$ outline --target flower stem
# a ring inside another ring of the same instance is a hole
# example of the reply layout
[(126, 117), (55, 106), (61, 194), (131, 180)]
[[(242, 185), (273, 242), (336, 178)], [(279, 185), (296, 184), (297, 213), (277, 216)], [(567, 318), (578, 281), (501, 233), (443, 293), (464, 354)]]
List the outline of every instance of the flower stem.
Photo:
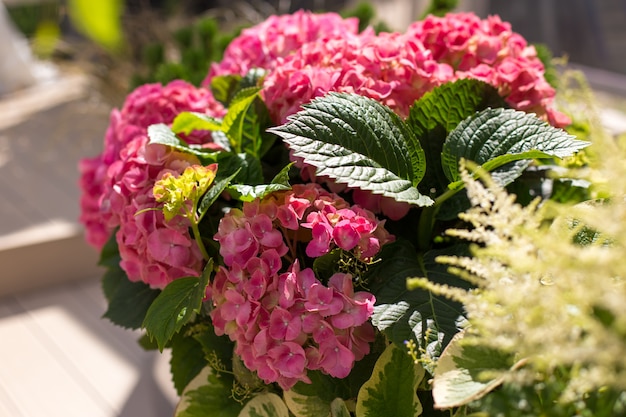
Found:
[(420, 216), (418, 227), (418, 250), (423, 251), (429, 250), (436, 216), (442, 204), (457, 193), (457, 192), (464, 187), (456, 187), (447, 190), (447, 191), (435, 199), (435, 201), (433, 205), (424, 208)]

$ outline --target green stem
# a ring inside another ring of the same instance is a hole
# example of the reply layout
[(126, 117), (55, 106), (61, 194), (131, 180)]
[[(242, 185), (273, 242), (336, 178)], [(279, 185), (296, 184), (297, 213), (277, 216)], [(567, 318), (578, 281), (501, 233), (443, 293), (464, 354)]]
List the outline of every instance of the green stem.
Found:
[(429, 250), (436, 216), (442, 204), (457, 193), (463, 186), (450, 189), (435, 199), (435, 201), (433, 205), (424, 208), (420, 216), (418, 227), (418, 250), (423, 251)]
[(204, 259), (208, 261), (211, 259), (202, 240), (202, 238), (198, 227), (200, 220), (196, 218), (197, 206), (197, 202), (194, 201), (193, 206), (191, 212), (186, 209), (187, 213), (186, 217), (190, 220), (192, 232), (194, 239), (198, 246)]

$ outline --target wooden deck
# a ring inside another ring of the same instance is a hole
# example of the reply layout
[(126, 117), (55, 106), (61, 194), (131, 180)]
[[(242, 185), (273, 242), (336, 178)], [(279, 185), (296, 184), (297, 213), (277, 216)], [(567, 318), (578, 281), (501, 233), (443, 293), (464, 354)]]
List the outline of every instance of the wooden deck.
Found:
[(167, 394), (172, 391), (167, 375), (167, 361), (156, 352), (146, 352), (137, 344), (138, 334), (115, 326), (100, 317), (106, 309), (98, 279), (85, 279), (32, 293), (7, 296), (0, 300), (0, 412), (0, 416), (15, 417), (162, 417), (171, 416), (173, 412), (173, 396)]

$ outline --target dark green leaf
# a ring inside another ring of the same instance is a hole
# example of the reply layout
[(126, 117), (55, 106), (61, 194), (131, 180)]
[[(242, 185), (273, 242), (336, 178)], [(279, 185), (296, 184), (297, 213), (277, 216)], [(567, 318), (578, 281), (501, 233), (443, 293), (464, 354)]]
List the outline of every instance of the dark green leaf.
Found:
[(103, 286), (106, 295), (108, 292), (108, 309), (103, 316), (115, 324), (130, 329), (137, 329), (141, 327), (147, 312), (150, 306), (161, 291), (152, 289), (146, 284), (142, 282), (131, 282), (127, 277), (126, 273), (118, 266), (112, 266), (106, 273), (103, 280)]
[(222, 129), (222, 122), (219, 120), (202, 113), (192, 112), (183, 112), (178, 114), (174, 120), (171, 129), (174, 133), (181, 133), (188, 134), (196, 130), (221, 131)]
[(228, 177), (217, 179), (211, 187), (207, 191), (202, 198), (198, 207), (198, 216), (200, 220), (201, 220), (214, 202), (218, 199), (221, 194), (235, 177), (240, 172), (238, 171)]
[(420, 194), (416, 187), (422, 178), (426, 168), (424, 153), (415, 136), (405, 123), (391, 110), (372, 99), (352, 94), (331, 93), (307, 104), (302, 111), (289, 117), (289, 123), (268, 130), (282, 138), (294, 152), (295, 156), (302, 157), (305, 163), (317, 167), (317, 176), (327, 176), (350, 187), (362, 189), (421, 206), (431, 205), (433, 200)]
[(350, 392), (346, 390), (343, 380), (334, 378), (319, 372), (309, 372), (312, 383), (308, 384), (301, 382), (298, 383), (288, 391), (284, 391), (284, 399), (290, 411), (297, 417), (325, 417), (331, 415), (331, 403), (337, 398), (342, 398), (346, 399), (350, 398)]
[(210, 323), (203, 322), (200, 327), (194, 330), (193, 337), (202, 347), (206, 358), (215, 369), (224, 370), (231, 370), (234, 344), (227, 336), (216, 336), (214, 328)]
[(448, 183), (441, 165), (441, 155), (444, 142), (451, 131), (455, 129), (460, 122), (476, 113), (489, 107), (507, 107), (506, 103), (499, 95), (495, 88), (481, 81), (473, 79), (464, 79), (444, 84), (427, 93), (412, 106), (407, 122), (419, 140), (426, 156), (426, 174), (419, 188), (422, 193), (429, 194), (435, 189), (433, 195), (439, 195), (445, 191)]
[(172, 352), (171, 354), (170, 367), (172, 375), (172, 380), (178, 395), (181, 395), (186, 386), (193, 380), (207, 364), (202, 346), (194, 338), (179, 334), (179, 336), (173, 338), (171, 345)]
[(435, 262), (435, 258), (440, 255), (462, 255), (465, 247), (454, 246), (446, 249), (429, 251), (420, 259), (413, 247), (405, 241), (400, 240), (382, 247), (381, 261), (370, 266), (367, 276), (372, 285), (372, 291), (376, 298), (372, 323), (395, 343), (402, 346), (405, 340), (414, 339), (425, 349), (434, 341), (427, 338), (428, 334), (436, 334), (442, 348), (459, 330), (458, 326), (464, 319), (462, 306), (458, 303), (424, 290), (407, 290), (406, 279), (412, 277), (426, 277), (432, 282), (466, 288), (468, 283), (447, 272), (447, 266)]
[[(482, 166), (486, 171), (492, 171), (506, 164), (517, 161), (538, 158), (562, 157), (570, 156), (589, 145), (589, 142), (577, 140), (563, 130), (552, 127), (534, 115), (514, 110), (497, 108), (485, 110), (472, 117), (461, 122), (449, 136), (444, 144), (442, 156), (442, 165), (447, 179), (452, 182), (460, 180), (458, 165), (461, 158), (472, 161)], [(520, 164), (510, 164), (511, 169), (500, 173), (509, 181), (521, 174)]]
[(168, 341), (186, 324), (200, 311), (201, 306), (212, 269), (212, 260), (211, 259), (205, 268), (201, 277), (187, 277), (177, 279), (168, 284), (158, 297), (154, 301), (148, 310), (142, 325), (150, 336), (156, 340), (161, 352)]

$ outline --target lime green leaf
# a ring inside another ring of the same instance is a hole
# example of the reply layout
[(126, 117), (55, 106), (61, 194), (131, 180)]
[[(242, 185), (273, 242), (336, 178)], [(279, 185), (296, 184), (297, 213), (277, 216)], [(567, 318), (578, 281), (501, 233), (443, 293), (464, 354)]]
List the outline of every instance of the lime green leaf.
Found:
[(170, 367), (172, 375), (172, 380), (178, 395), (181, 395), (184, 389), (200, 372), (207, 364), (202, 346), (196, 339), (182, 335), (172, 338), (171, 347), (172, 351), (171, 354)]
[(289, 417), (289, 412), (283, 400), (277, 395), (273, 393), (263, 393), (256, 396), (246, 403), (245, 407), (240, 411), (239, 417)]
[(394, 344), (390, 344), (382, 354), (376, 363), (371, 377), (359, 390), (356, 407), (356, 415), (360, 417), (376, 417), (383, 416), (406, 417), (419, 417), (422, 412), (422, 406), (417, 396), (417, 389), (425, 374), (424, 368), (414, 362), (407, 352)]
[(476, 113), (489, 107), (507, 107), (506, 103), (499, 95), (496, 89), (490, 85), (476, 79), (464, 79), (444, 84), (427, 93), (411, 107), (409, 116), (406, 121), (419, 140), (426, 157), (426, 173), (419, 189), (424, 193), (431, 193), (433, 188), (435, 196), (445, 192), (448, 182), (443, 172), (441, 164), (441, 154), (445, 140), (450, 132), (455, 129), (460, 122)]
[(214, 118), (202, 113), (192, 112), (182, 112), (176, 116), (172, 124), (171, 130), (176, 133), (181, 133), (188, 134), (196, 130), (222, 131), (222, 122), (218, 119)]
[(67, 5), (70, 18), (77, 29), (88, 37), (106, 48), (113, 50), (117, 50), (121, 46), (123, 35), (120, 18), (123, 10), (123, 2), (120, 0), (95, 1), (87, 0), (69, 0)]
[(118, 264), (109, 268), (105, 274), (103, 280), (103, 288), (109, 302), (107, 310), (103, 316), (115, 324), (125, 328), (134, 329), (140, 328), (150, 306), (161, 291), (152, 289), (146, 284), (142, 282), (131, 282)]
[[(411, 244), (403, 240), (398, 241), (384, 246), (380, 261), (370, 266), (367, 276), (370, 283), (372, 292), (376, 297), (376, 303), (372, 317), (372, 322), (377, 329), (384, 332), (396, 345), (403, 345), (406, 340), (412, 339), (417, 341), (420, 347), (427, 349), (440, 349), (447, 344), (459, 330), (459, 324), (464, 321), (462, 306), (458, 303), (425, 290), (408, 290), (406, 280), (410, 277), (426, 277), (431, 281), (452, 286), (468, 288), (467, 282), (447, 272), (447, 266), (437, 263), (434, 259), (441, 254), (458, 255), (465, 253), (460, 246), (439, 250), (432, 250), (426, 253), (421, 260)], [(436, 340), (430, 340), (427, 335), (436, 336)], [(433, 351), (431, 356), (437, 356), (437, 352)]]
[(422, 178), (426, 168), (424, 153), (417, 139), (406, 124), (390, 109), (371, 99), (352, 94), (331, 93), (307, 104), (302, 111), (289, 117), (289, 123), (268, 130), (282, 138), (294, 152), (295, 156), (302, 157), (305, 163), (317, 167), (317, 175), (329, 177), (352, 188), (358, 188), (421, 206), (431, 205), (433, 201), (429, 198), (420, 194), (416, 187)]
[(244, 125), (248, 111), (253, 103), (258, 97), (260, 89), (255, 87), (251, 87), (239, 91), (231, 102), (228, 111), (223, 120), (223, 130), (230, 139), (232, 148), (239, 152), (243, 151), (243, 140), (245, 129)]
[(233, 386), (233, 379), (228, 375), (220, 374), (219, 377), (214, 374), (211, 367), (207, 366), (194, 378), (184, 390), (179, 403), (175, 410), (174, 417), (238, 417), (242, 409), (242, 405), (233, 399), (231, 395)]
[(463, 342), (463, 333), (459, 333), (446, 348), (438, 361), (433, 380), (433, 395), (436, 408), (449, 408), (462, 406), (480, 398), (500, 385), (503, 380), (504, 373), (509, 372), (524, 362), (514, 364), (512, 355), (487, 347)]
[(142, 325), (150, 336), (156, 340), (160, 350), (162, 351), (166, 343), (186, 324), (200, 311), (201, 306), (212, 269), (212, 260), (210, 260), (201, 277), (187, 277), (177, 279), (168, 284), (154, 301), (148, 310)]
[[(458, 165), (461, 158), (475, 162), (488, 171), (492, 171), (508, 163), (536, 158), (565, 157), (570, 156), (589, 145), (589, 142), (577, 140), (566, 132), (551, 126), (534, 115), (509, 109), (486, 109), (459, 124), (455, 130), (451, 132), (443, 146), (442, 163), (445, 175), (451, 182), (460, 180)], [(501, 174), (509, 182), (521, 174), (526, 165), (513, 163), (503, 168)]]

